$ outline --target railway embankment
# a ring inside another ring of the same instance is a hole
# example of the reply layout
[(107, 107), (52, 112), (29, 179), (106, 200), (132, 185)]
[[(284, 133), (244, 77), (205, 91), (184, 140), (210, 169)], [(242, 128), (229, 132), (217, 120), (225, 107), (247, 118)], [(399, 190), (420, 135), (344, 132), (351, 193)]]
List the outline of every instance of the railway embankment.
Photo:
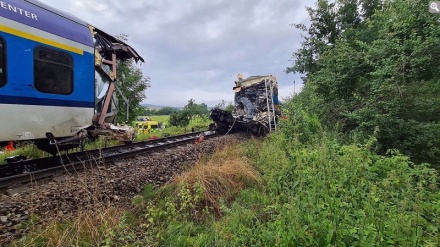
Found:
[(29, 231), (56, 222), (73, 219), (86, 212), (99, 213), (105, 208), (127, 209), (131, 207), (131, 201), (133, 197), (141, 192), (144, 186), (149, 184), (159, 186), (169, 182), (173, 177), (191, 167), (202, 157), (212, 153), (219, 147), (243, 140), (248, 137), (242, 134), (220, 136), (205, 140), (198, 144), (191, 143), (163, 150), (149, 154), (141, 155), (117, 161), (111, 164), (101, 163), (91, 168), (85, 167), (81, 172), (71, 172), (67, 174), (25, 185), (0, 195), (0, 211), (2, 215), (0, 225), (0, 236), (3, 243), (22, 237)]
[[(426, 165), (416, 165), (406, 156), (395, 151), (383, 156), (374, 152), (375, 138), (366, 143), (349, 142), (338, 134), (313, 125), (297, 126), (301, 131), (293, 133), (285, 123), (278, 132), (264, 139), (248, 141), (244, 143), (235, 143), (236, 138), (225, 140), (226, 147), (208, 156), (199, 156), (197, 164), (182, 162), (188, 169), (159, 186), (144, 186), (139, 193), (134, 189), (128, 198), (115, 196), (114, 192), (98, 203), (93, 204), (96, 208), (81, 210), (70, 218), (53, 211), (51, 220), (27, 233), (24, 238), (13, 244), (32, 246), (44, 245), (55, 246), (99, 246), (288, 246), (292, 244), (315, 246), (333, 245), (338, 246), (367, 245), (407, 245), (411, 243), (422, 246), (437, 246), (439, 242), (439, 200), (438, 173)], [(118, 183), (122, 185), (125, 178), (118, 178)], [(175, 159), (172, 153), (169, 159)], [(307, 138), (302, 133), (308, 133)]]

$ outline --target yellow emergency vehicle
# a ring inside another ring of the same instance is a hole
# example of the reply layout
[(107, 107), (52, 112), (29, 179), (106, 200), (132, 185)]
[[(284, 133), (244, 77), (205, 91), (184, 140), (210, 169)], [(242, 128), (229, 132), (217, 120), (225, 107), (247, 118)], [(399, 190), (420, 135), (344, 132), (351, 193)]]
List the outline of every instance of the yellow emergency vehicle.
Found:
[(156, 121), (152, 121), (149, 117), (145, 116), (142, 116), (138, 117), (136, 122), (135, 125), (137, 132), (137, 134), (141, 134), (142, 133), (147, 134), (158, 131), (159, 127), (159, 123)]

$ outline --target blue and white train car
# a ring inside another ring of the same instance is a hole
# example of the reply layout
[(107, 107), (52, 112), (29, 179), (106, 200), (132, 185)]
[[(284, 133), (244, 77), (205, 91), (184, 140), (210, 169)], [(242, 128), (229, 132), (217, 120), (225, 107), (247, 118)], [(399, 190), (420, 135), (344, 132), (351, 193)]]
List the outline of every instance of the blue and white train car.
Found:
[(112, 121), (115, 113), (114, 100), (116, 73), (116, 64), (118, 59), (132, 58), (144, 61), (131, 47), (118, 39), (98, 29), (74, 16), (55, 9), (35, 0), (0, 0), (0, 142), (32, 140), (36, 141), (40, 148), (47, 151), (53, 150), (49, 143), (57, 139), (74, 136), (81, 129), (88, 128), (89, 133), (94, 133), (106, 123)]

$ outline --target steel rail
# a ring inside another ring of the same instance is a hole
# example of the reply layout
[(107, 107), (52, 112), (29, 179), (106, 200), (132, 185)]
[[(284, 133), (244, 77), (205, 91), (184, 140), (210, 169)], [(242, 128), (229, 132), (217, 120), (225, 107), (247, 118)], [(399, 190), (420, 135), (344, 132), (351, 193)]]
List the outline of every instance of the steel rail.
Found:
[[(6, 188), (13, 185), (18, 185), (53, 176), (58, 173), (62, 173), (82, 170), (86, 167), (96, 165), (98, 161), (109, 162), (159, 150), (182, 145), (187, 143), (194, 142), (196, 138), (203, 134), (205, 139), (209, 139), (218, 135), (214, 131), (200, 131), (191, 133), (146, 141), (138, 142), (126, 145), (115, 146), (106, 148), (74, 153), (66, 155), (53, 157), (16, 162), (5, 165), (7, 169), (13, 170), (14, 166), (20, 167), (20, 169), (16, 169), (14, 173), (4, 174), (0, 168), (0, 189)], [(35, 170), (29, 170), (29, 167), (35, 168)]]
[[(6, 164), (0, 166), (0, 178), (11, 176), (17, 174), (29, 172), (44, 169), (51, 167), (53, 163), (59, 163), (61, 159), (65, 163), (71, 162), (73, 160), (77, 161), (82, 160), (86, 157), (93, 156), (101, 153), (103, 149), (95, 149), (81, 152), (77, 152), (68, 154), (63, 154), (59, 156), (19, 161)], [(140, 146), (149, 145), (154, 145), (157, 143), (172, 141), (176, 139), (182, 138), (186, 138), (195, 134), (198, 135), (204, 132), (203, 130), (199, 132), (189, 133), (181, 135), (173, 136), (138, 142), (133, 143), (124, 145), (120, 145), (111, 147), (104, 147), (109, 152), (113, 152), (122, 148), (136, 148)]]

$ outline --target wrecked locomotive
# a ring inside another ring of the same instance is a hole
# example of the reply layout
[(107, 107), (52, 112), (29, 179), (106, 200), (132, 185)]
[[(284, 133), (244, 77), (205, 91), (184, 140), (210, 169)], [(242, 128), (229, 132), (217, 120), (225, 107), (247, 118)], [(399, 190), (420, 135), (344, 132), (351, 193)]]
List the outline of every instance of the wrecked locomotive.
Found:
[(117, 113), (116, 102), (116, 71), (117, 61), (132, 58), (139, 62), (144, 60), (136, 51), (124, 42), (74, 16), (46, 5), (36, 0), (1, 0), (0, 5), (0, 145), (4, 145), (11, 141), (34, 141), (40, 149), (55, 154), (58, 150), (69, 149), (78, 145), (80, 140), (86, 137), (95, 137), (103, 132), (124, 133), (129, 140), (131, 131), (111, 125)]
[(278, 96), (278, 85), (276, 77), (272, 75), (264, 76), (252, 76), (244, 79), (242, 74), (238, 74), (233, 91), (235, 92), (234, 103), (234, 110), (230, 112), (217, 108), (212, 109), (210, 113), (210, 117), (215, 123), (209, 127), (221, 133), (228, 133), (232, 131), (246, 131), (259, 136), (263, 136), (276, 129), (278, 120), (281, 114)]

